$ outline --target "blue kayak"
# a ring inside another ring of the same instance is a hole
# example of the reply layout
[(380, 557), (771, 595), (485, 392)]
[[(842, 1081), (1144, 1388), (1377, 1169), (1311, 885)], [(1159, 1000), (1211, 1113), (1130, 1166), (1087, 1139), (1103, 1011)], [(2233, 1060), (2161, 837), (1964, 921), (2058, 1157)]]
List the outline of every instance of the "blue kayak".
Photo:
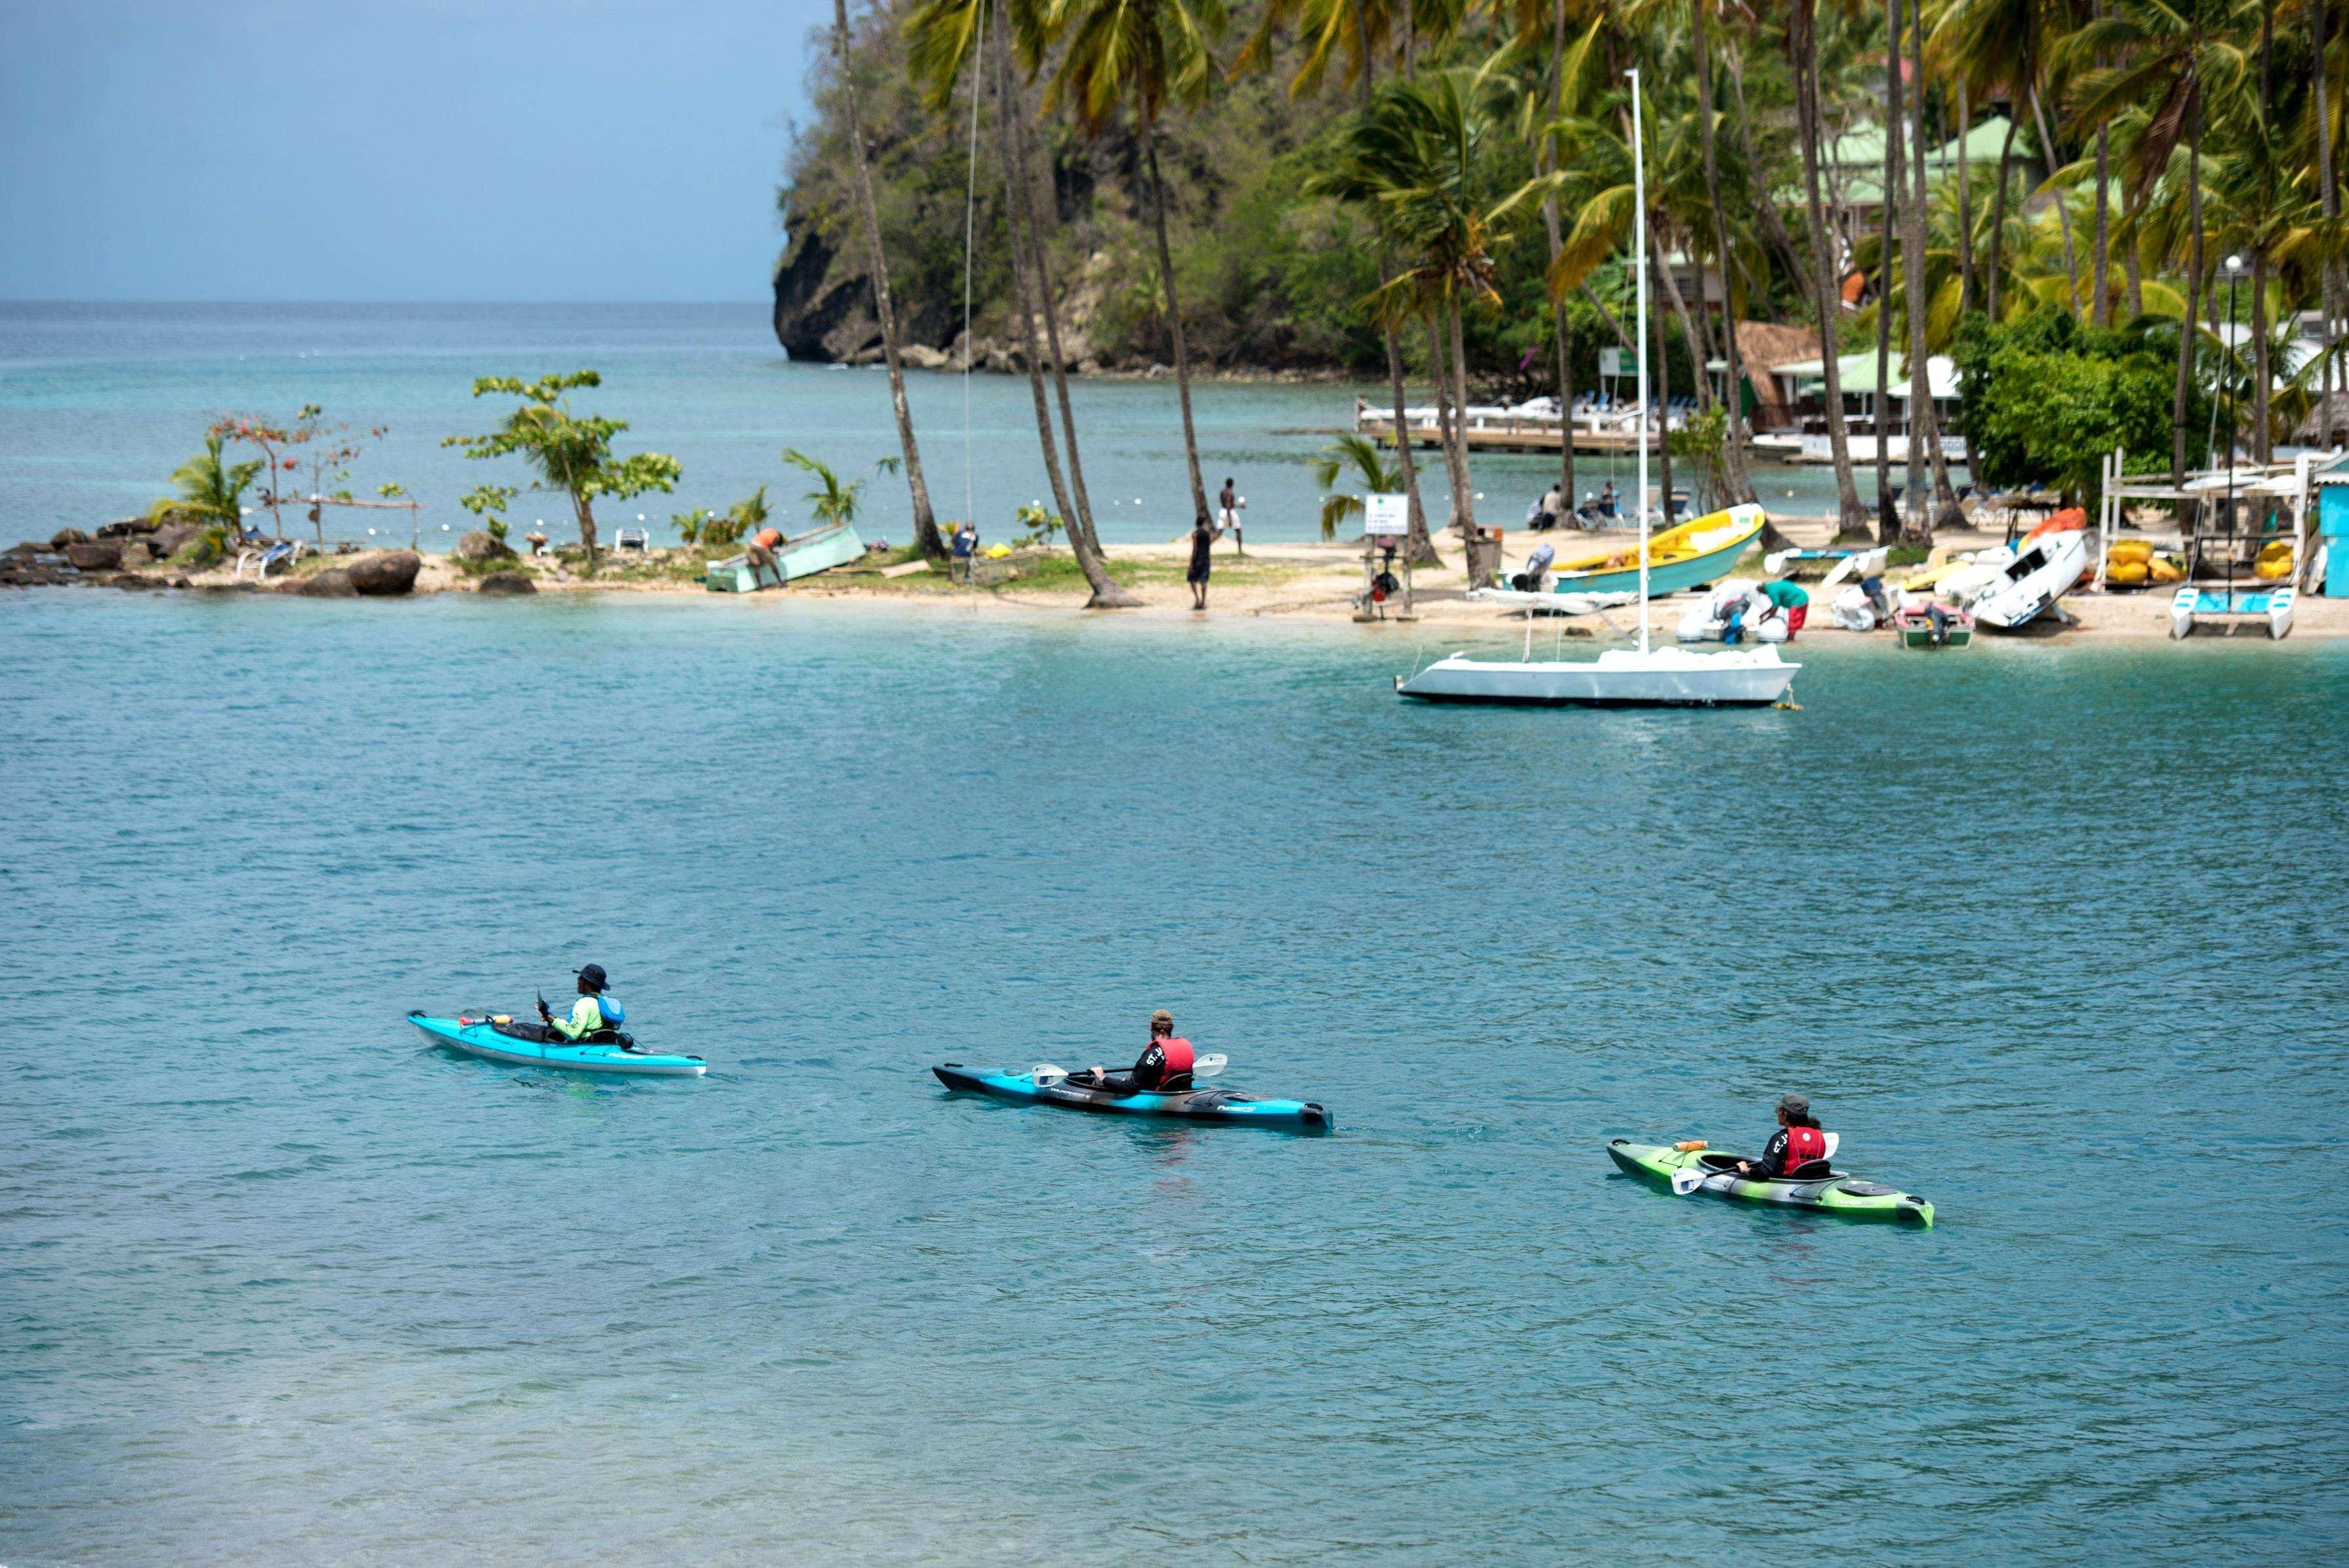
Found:
[(948, 1089), (983, 1094), (1000, 1099), (1103, 1113), (1244, 1124), (1319, 1132), (1334, 1130), (1334, 1119), (1320, 1104), (1289, 1099), (1258, 1099), (1216, 1088), (1123, 1093), (1062, 1081), (1039, 1086), (1030, 1074), (968, 1068), (956, 1062), (934, 1067), (934, 1074)]
[[(602, 1073), (682, 1077), (703, 1076), (707, 1063), (698, 1057), (647, 1052), (626, 1041), (571, 1043), (558, 1039), (543, 1041), (507, 1032), (489, 1018), (429, 1016), (412, 1009), (407, 1017), (431, 1043), (502, 1064), (546, 1067)], [(529, 1031), (533, 1026), (507, 1026)]]

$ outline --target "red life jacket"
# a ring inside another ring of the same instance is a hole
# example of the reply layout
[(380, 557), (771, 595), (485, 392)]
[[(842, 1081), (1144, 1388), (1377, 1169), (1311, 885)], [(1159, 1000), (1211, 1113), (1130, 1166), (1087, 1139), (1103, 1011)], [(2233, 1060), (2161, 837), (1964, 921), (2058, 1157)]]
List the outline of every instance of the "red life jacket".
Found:
[(1811, 1161), (1826, 1160), (1828, 1156), (1824, 1132), (1819, 1128), (1797, 1126), (1786, 1129), (1787, 1144), (1785, 1169), (1789, 1175)]
[(1154, 1040), (1153, 1044), (1161, 1051), (1164, 1060), (1162, 1081), (1171, 1079), (1179, 1074), (1190, 1074), (1195, 1068), (1195, 1052), (1191, 1042), (1182, 1037), (1168, 1037)]

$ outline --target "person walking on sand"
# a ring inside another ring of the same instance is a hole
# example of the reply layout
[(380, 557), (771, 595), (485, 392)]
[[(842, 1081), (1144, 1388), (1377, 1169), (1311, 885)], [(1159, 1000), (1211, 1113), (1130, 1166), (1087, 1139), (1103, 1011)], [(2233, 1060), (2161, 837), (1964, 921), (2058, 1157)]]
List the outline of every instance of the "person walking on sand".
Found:
[(1185, 579), (1193, 590), (1195, 611), (1206, 611), (1206, 595), (1211, 562), (1211, 548), (1215, 536), (1207, 514), (1203, 511), (1197, 514), (1190, 538), (1191, 554)]
[(1235, 555), (1244, 556), (1244, 537), (1242, 533), (1241, 513), (1246, 506), (1245, 499), (1237, 494), (1235, 479), (1227, 475), (1218, 496), (1219, 512), (1217, 532), (1228, 531), (1235, 538)]

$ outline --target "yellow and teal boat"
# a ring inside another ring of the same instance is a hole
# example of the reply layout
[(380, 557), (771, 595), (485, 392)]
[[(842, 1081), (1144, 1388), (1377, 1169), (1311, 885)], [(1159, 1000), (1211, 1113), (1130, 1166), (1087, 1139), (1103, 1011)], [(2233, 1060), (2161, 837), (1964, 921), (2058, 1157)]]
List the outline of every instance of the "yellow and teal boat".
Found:
[[(1722, 579), (1759, 535), (1767, 521), (1763, 507), (1749, 503), (1710, 513), (1652, 536), (1649, 549), (1649, 593), (1653, 597), (1712, 583)], [(1636, 544), (1557, 562), (1542, 587), (1545, 593), (1567, 594), (1638, 593), (1640, 587), (1639, 549)]]

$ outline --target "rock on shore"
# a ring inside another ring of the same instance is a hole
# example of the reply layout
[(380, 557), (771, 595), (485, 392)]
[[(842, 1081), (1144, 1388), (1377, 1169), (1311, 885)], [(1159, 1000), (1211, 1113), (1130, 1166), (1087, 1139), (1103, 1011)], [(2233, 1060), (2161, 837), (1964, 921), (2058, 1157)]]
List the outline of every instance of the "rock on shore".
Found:
[(533, 594), (538, 592), (535, 583), (527, 573), (517, 571), (504, 571), (492, 573), (482, 578), (477, 587), (478, 593), (492, 595), (520, 595)]
[(346, 573), (352, 588), (362, 596), (397, 596), (410, 593), (421, 566), (420, 557), (414, 552), (402, 551), (360, 559), (346, 568), (331, 569), (327, 575), (337, 570)]

